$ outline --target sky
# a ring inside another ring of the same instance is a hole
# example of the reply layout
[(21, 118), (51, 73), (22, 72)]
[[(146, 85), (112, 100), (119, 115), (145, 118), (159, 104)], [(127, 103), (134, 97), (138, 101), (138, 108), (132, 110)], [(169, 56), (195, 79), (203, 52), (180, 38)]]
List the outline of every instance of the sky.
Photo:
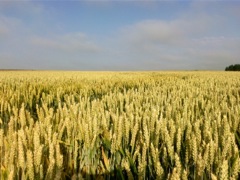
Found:
[(228, 0), (224, 1), (216, 0), (131, 0), (84, 0), (67, 1), (47, 0), (31, 0), (27, 1), (21, 0), (0, 0), (0, 69), (70, 70), (103, 70), (107, 71), (124, 70), (135, 70), (139, 71), (146, 70), (221, 70), (232, 64), (240, 64), (240, 0)]

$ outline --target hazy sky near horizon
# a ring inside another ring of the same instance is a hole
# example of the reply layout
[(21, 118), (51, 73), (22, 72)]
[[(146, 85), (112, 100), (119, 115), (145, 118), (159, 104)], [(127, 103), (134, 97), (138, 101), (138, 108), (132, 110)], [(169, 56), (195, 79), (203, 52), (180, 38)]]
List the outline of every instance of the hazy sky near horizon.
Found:
[(227, 65), (240, 63), (240, 1), (191, 0), (140, 1), (136, 0), (132, 1), (125, 0), (121, 1), (112, 0), (60, 1), (44, 1), (38, 0), (26, 1), (0, 0), (0, 69), (40, 69), (83, 70), (204, 70), (223, 70)]

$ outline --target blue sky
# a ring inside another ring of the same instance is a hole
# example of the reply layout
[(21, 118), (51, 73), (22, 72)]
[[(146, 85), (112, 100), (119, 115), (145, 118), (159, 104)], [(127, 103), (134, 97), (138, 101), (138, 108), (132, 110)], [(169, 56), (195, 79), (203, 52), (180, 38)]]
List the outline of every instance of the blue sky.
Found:
[(114, 0), (82, 1), (10, 1), (0, 1), (0, 69), (29, 69), (94, 70), (210, 70), (223, 70), (227, 65), (240, 63), (240, 1), (195, 0), (189, 1), (174, 1), (170, 0), (160, 1), (118, 1)]

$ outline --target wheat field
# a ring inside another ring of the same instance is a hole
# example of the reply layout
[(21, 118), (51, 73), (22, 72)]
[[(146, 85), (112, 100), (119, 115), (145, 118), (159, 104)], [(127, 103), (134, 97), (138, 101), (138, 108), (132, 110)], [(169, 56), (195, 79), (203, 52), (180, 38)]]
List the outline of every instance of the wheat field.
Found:
[(144, 179), (214, 179), (238, 179), (240, 167), (239, 151), (240, 143), (240, 74), (236, 72), (180, 71), (164, 72), (89, 72), (45, 71), (6, 71), (0, 73), (0, 179), (7, 179)]

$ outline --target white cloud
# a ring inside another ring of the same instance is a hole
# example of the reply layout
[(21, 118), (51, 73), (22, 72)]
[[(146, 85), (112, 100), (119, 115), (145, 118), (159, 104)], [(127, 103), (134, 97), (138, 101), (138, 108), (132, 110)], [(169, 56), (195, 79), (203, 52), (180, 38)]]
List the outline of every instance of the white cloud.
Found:
[(32, 44), (41, 48), (45, 48), (47, 49), (49, 48), (57, 50), (71, 53), (74, 52), (88, 52), (95, 53), (101, 51), (101, 48), (88, 38), (85, 34), (81, 33), (71, 33), (60, 36), (61, 35), (59, 35), (54, 38), (50, 38), (36, 37), (32, 38), (31, 41)]
[(182, 32), (181, 32), (175, 28), (174, 29), (175, 24), (166, 22), (164, 21), (152, 20), (149, 20), (141, 22), (135, 24), (131, 26), (129, 26), (122, 30), (123, 34), (128, 40), (133, 42), (134, 43), (155, 43), (159, 42), (164, 43), (169, 43), (176, 42), (182, 36)]
[(232, 30), (232, 25), (235, 20), (234, 18), (233, 22), (227, 20), (232, 16), (226, 18), (223, 14), (215, 12), (212, 14), (209, 12), (201, 11), (201, 7), (197, 6), (198, 10), (195, 14), (194, 8), (182, 14), (177, 18), (173, 20), (146, 20), (127, 26), (121, 30), (119, 41), (119, 45), (124, 49), (133, 60), (134, 64), (140, 67), (142, 66), (146, 69), (162, 69), (163, 67), (167, 69), (223, 69), (229, 64), (239, 62), (240, 53), (239, 49), (240, 45), (240, 33), (231, 34)]
[(142, 21), (126, 27), (122, 29), (122, 33), (123, 37), (134, 44), (140, 44), (138, 43), (147, 44), (145, 43), (154, 44), (158, 43), (161, 44), (177, 44), (175, 45), (181, 44), (187, 39), (194, 37), (198, 37), (203, 35), (207, 33), (219, 23), (214, 18), (210, 16), (204, 15), (197, 15), (189, 17), (184, 16), (172, 21), (154, 20), (148, 20)]

